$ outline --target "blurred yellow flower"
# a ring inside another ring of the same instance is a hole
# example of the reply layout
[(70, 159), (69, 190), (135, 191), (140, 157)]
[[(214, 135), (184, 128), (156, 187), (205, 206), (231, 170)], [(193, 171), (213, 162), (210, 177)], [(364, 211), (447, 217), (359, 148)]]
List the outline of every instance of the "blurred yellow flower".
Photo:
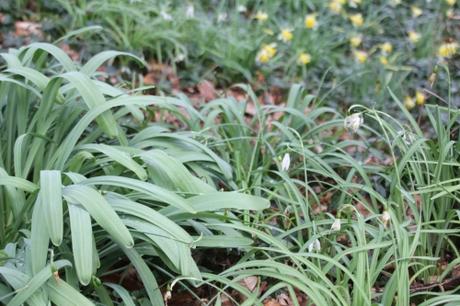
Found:
[(446, 0), (446, 3), (451, 6), (455, 5), (456, 1), (457, 0)]
[(362, 43), (362, 36), (360, 35), (355, 35), (350, 38), (350, 42), (351, 46), (356, 48), (357, 47)]
[(273, 30), (270, 29), (270, 28), (267, 28), (263, 29), (263, 32), (267, 34), (268, 35), (273, 36), (274, 34)]
[(283, 28), (281, 32), (277, 38), (286, 43), (292, 40), (293, 36), (292, 31), (291, 29), (285, 28), (284, 30)]
[(450, 42), (448, 43), (443, 43), (438, 49), (438, 56), (446, 58), (449, 58), (456, 54), (458, 50), (459, 46), (459, 44), (455, 42)]
[(338, 14), (342, 11), (342, 7), (343, 5), (340, 0), (334, 0), (330, 1), (328, 6), (331, 11), (337, 14)]
[(379, 60), (382, 65), (386, 66), (388, 64), (388, 60), (386, 56), (380, 56)]
[(259, 63), (266, 63), (272, 59), (276, 54), (277, 51), (275, 42), (271, 44), (268, 45), (264, 45), (258, 53), (256, 57), (256, 61)]
[(414, 99), (412, 97), (408, 96), (406, 96), (404, 100), (404, 105), (406, 108), (406, 109), (410, 110), (414, 108), (416, 104), (415, 103)]
[(352, 15), (349, 17), (352, 23), (355, 27), (361, 27), (363, 25), (364, 21), (362, 14), (358, 13), (353, 15)]
[(416, 99), (416, 104), (419, 105), (419, 106), (424, 105), (426, 98), (423, 92), (419, 90), (416, 91), (415, 101)]
[(355, 59), (360, 63), (361, 63), (361, 64), (366, 62), (368, 57), (368, 54), (364, 51), (362, 51), (358, 50), (354, 52)]
[(387, 54), (391, 53), (393, 51), (393, 47), (391, 43), (387, 42), (386, 42), (382, 44), (381, 43), (380, 48), (382, 51), (383, 52)]
[(421, 35), (418, 33), (414, 31), (409, 31), (408, 34), (409, 40), (414, 44), (416, 44), (420, 39)]
[(423, 14), (423, 10), (418, 7), (414, 5), (415, 6), (411, 6), (411, 10), (412, 14), (413, 17), (416, 18)]
[(305, 27), (309, 29), (313, 29), (316, 25), (316, 15), (314, 14), (310, 14), (306, 16), (304, 21), (305, 25)]
[(300, 53), (298, 57), (297, 62), (300, 65), (306, 65), (310, 63), (311, 61), (311, 55), (307, 53), (303, 52), (301, 53)]
[(267, 20), (268, 19), (268, 15), (267, 13), (262, 11), (258, 11), (255, 16), (254, 18), (258, 20), (259, 22), (263, 22)]

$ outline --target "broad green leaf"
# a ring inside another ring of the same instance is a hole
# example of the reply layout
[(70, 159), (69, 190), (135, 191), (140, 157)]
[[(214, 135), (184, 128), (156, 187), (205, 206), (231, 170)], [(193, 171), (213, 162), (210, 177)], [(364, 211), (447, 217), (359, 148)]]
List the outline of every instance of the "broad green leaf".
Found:
[(155, 278), (149, 267), (135, 249), (136, 248), (127, 248), (120, 246), (123, 251), (128, 257), (135, 268), (141, 279), (143, 283), (148, 296), (152, 305), (160, 306), (164, 306), (163, 297)]
[(141, 181), (134, 179), (125, 177), (107, 176), (100, 176), (98, 177), (93, 177), (81, 182), (81, 184), (88, 185), (102, 185), (115, 186), (135, 190), (144, 194), (148, 196), (153, 200), (169, 204), (176, 207), (184, 210), (193, 214), (196, 211), (184, 199), (172, 192), (160, 187), (150, 183)]
[(114, 58), (118, 56), (126, 56), (134, 59), (138, 62), (144, 66), (147, 66), (147, 63), (138, 57), (130, 53), (125, 52), (113, 51), (103, 51), (93, 56), (81, 69), (81, 72), (91, 76), (103, 63), (110, 59)]
[(139, 156), (152, 168), (153, 173), (152, 178), (156, 184), (174, 191), (182, 191), (187, 195), (192, 194), (191, 195), (204, 193), (215, 192), (215, 189), (192, 175), (182, 163), (160, 150), (152, 150), (143, 153)]
[(202, 236), (198, 237), (198, 236), (193, 237), (195, 241), (194, 245), (198, 247), (215, 248), (245, 248), (249, 247), (253, 244), (253, 240), (249, 238), (237, 236), (215, 235), (210, 236)]
[(135, 304), (129, 292), (123, 287), (119, 285), (111, 283), (104, 283), (104, 285), (114, 290), (122, 300), (126, 306), (135, 306)]
[(100, 152), (104, 154), (113, 160), (117, 162), (133, 172), (137, 175), (139, 179), (143, 180), (147, 180), (147, 173), (138, 163), (133, 160), (129, 154), (113, 146), (109, 146), (104, 144), (86, 144), (82, 146), (81, 145), (80, 149), (87, 150), (92, 150)]
[(48, 229), (48, 233), (51, 240), (54, 245), (58, 246), (61, 244), (63, 236), (63, 216), (62, 193), (61, 172), (54, 170), (42, 170), (40, 173), (40, 198), (43, 209), (43, 215), (45, 223)]
[(78, 203), (82, 205), (96, 222), (109, 233), (112, 239), (129, 248), (133, 246), (134, 242), (132, 237), (128, 230), (115, 212), (100, 193), (89, 187), (81, 185), (71, 185), (64, 188), (63, 193), (65, 199), (71, 204)]
[(32, 217), (31, 234), (31, 260), (32, 272), (35, 274), (42, 270), (46, 265), (48, 250), (49, 242), (49, 238), (48, 229), (46, 223), (44, 222), (45, 218), (43, 208), (41, 201), (41, 197), (39, 195), (35, 202), (33, 209)]
[(93, 303), (78, 291), (63, 280), (62, 279), (56, 280), (51, 278), (46, 284), (46, 288), (49, 295), (51, 301), (58, 306), (94, 306), (94, 303)]
[(85, 286), (89, 284), (93, 271), (93, 236), (91, 220), (89, 213), (79, 205), (69, 204), (68, 207), (70, 220), (72, 244), (72, 249), (76, 271), (80, 282)]

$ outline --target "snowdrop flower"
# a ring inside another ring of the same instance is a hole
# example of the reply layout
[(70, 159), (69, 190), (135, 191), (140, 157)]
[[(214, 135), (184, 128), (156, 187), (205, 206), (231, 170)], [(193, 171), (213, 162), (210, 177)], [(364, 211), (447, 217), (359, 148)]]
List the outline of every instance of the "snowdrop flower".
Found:
[(194, 16), (194, 6), (191, 4), (190, 3), (187, 7), (186, 12), (186, 17), (189, 18), (193, 18)]
[(390, 216), (390, 215), (388, 211), (384, 211), (382, 214), (381, 218), (385, 228), (386, 226), (387, 228), (388, 222), (389, 222), (391, 217)]
[(321, 251), (321, 247), (320, 242), (318, 239), (316, 239), (308, 245), (308, 252), (311, 253), (314, 251), (320, 252)]
[(354, 132), (357, 132), (359, 128), (363, 123), (363, 116), (360, 114), (362, 113), (356, 113), (346, 117), (344, 121), (344, 126), (346, 129), (350, 129)]
[(239, 13), (245, 13), (247, 10), (246, 6), (242, 5), (238, 5), (237, 10)]
[(289, 169), (290, 165), (290, 157), (289, 153), (285, 153), (285, 155), (283, 157), (281, 165), (281, 170), (283, 171), (287, 171)]
[(174, 60), (176, 62), (181, 62), (185, 60), (185, 55), (182, 53), (178, 53), (180, 54), (177, 54)]
[(161, 10), (160, 15), (163, 19), (167, 21), (171, 21), (173, 19), (171, 15), (164, 11), (162, 11)]
[(217, 21), (220, 23), (226, 21), (228, 16), (227, 13), (223, 12), (225, 13), (219, 13), (217, 17)]
[(334, 231), (340, 231), (341, 227), (341, 220), (339, 219), (334, 219), (334, 221), (331, 227), (331, 230)]

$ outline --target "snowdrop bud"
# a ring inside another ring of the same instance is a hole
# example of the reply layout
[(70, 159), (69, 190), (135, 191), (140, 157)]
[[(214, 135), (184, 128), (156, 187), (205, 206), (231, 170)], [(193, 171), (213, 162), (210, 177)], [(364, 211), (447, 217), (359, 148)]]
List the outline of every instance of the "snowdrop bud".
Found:
[(217, 17), (217, 20), (219, 23), (224, 22), (226, 21), (228, 17), (227, 13), (223, 12), (225, 13), (219, 13)]
[(167, 21), (171, 21), (172, 20), (172, 16), (166, 12), (165, 11), (161, 11), (160, 14), (160, 15), (163, 19)]
[(317, 239), (316, 239), (308, 245), (308, 250), (310, 253), (314, 251), (315, 251), (319, 252), (321, 249), (320, 241)]
[(190, 4), (190, 6), (189, 4), (186, 10), (186, 17), (189, 18), (193, 18), (194, 16), (194, 6)]
[(247, 10), (246, 6), (242, 5), (238, 5), (237, 10), (239, 13), (245, 13)]
[(289, 169), (290, 165), (290, 157), (289, 153), (285, 153), (285, 154), (282, 160), (281, 166), (281, 170), (283, 171), (287, 171)]
[(334, 221), (331, 227), (331, 230), (334, 231), (340, 231), (341, 227), (341, 223), (340, 219), (334, 219)]
[(362, 113), (356, 113), (346, 117), (344, 121), (344, 126), (346, 129), (350, 129), (354, 132), (357, 132), (359, 128), (363, 123), (363, 116), (360, 114)]
[(382, 214), (381, 218), (383, 222), (385, 227), (387, 227), (388, 223), (390, 220), (390, 215), (388, 211), (384, 211)]

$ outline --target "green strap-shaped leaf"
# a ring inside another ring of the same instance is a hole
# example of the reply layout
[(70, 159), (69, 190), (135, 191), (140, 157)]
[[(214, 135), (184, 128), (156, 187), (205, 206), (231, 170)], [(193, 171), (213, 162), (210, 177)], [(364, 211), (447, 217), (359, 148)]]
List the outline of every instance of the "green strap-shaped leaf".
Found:
[(83, 73), (90, 75), (94, 74), (99, 67), (105, 62), (108, 60), (121, 55), (130, 57), (134, 59), (140, 63), (141, 64), (145, 66), (148, 65), (143, 60), (136, 56), (132, 54), (126, 52), (122, 52), (109, 50), (110, 51), (103, 51), (97, 54), (90, 59), (80, 70)]
[(104, 185), (115, 186), (135, 190), (149, 196), (153, 200), (169, 204), (176, 207), (191, 213), (195, 213), (195, 211), (184, 199), (172, 192), (160, 187), (153, 184), (147, 182), (143, 182), (135, 179), (125, 177), (109, 176), (100, 176), (98, 177), (90, 178), (80, 183), (86, 185)]
[(129, 292), (123, 287), (119, 285), (111, 283), (104, 283), (104, 285), (114, 290), (122, 300), (126, 306), (135, 306), (135, 304)]
[(87, 144), (80, 147), (81, 149), (86, 150), (92, 150), (100, 152), (132, 171), (137, 175), (139, 179), (143, 180), (147, 180), (147, 172), (137, 163), (133, 160), (129, 154), (115, 147), (103, 144)]
[(186, 193), (195, 195), (196, 194), (215, 192), (216, 190), (209, 185), (192, 175), (184, 165), (176, 159), (170, 156), (161, 150), (151, 150), (141, 154), (141, 158), (152, 168), (154, 175), (152, 176), (155, 183), (163, 187), (173, 190), (181, 191)]
[[(270, 204), (268, 200), (255, 196), (234, 192), (215, 192), (196, 196), (186, 199), (187, 203), (197, 212), (216, 211), (224, 209), (232, 209), (255, 210), (260, 210), (268, 208)], [(161, 210), (161, 214), (168, 215), (175, 214), (181, 212), (173, 207), (168, 207)]]
[(78, 203), (82, 205), (96, 222), (109, 233), (114, 240), (128, 248), (132, 247), (134, 243), (133, 239), (130, 233), (113, 209), (99, 192), (89, 187), (81, 185), (72, 185), (64, 188), (63, 193), (65, 199), (71, 203)]
[(44, 216), (43, 207), (41, 201), (41, 197), (39, 196), (36, 201), (34, 205), (32, 216), (31, 237), (31, 258), (32, 272), (35, 274), (44, 268), (46, 264), (48, 250), (49, 240), (49, 236), (47, 226), (44, 220)]
[(62, 196), (62, 192), (61, 175), (60, 171), (52, 170), (42, 170), (40, 173), (40, 197), (43, 209), (43, 213), (44, 221), (48, 229), (48, 233), (51, 240), (54, 245), (58, 246), (61, 244), (63, 236), (63, 219)]
[(51, 301), (58, 306), (94, 306), (94, 303), (93, 303), (78, 291), (63, 280), (62, 279), (56, 280), (51, 278), (46, 284), (47, 291), (49, 295)]
[[(88, 76), (80, 72), (72, 72), (68, 72), (60, 76), (69, 81), (77, 90), (81, 96), (83, 100), (90, 110), (99, 105), (106, 103), (106, 101), (104, 97), (95, 84)], [(109, 137), (114, 137), (118, 135), (118, 126), (116, 121), (111, 111), (106, 111), (99, 116), (96, 120), (99, 125)]]
[(154, 276), (149, 267), (145, 262), (137, 251), (133, 248), (129, 249), (121, 246), (122, 250), (128, 257), (135, 268), (141, 279), (143, 283), (148, 296), (152, 305), (159, 306), (164, 306), (163, 298), (157, 282)]
[(79, 281), (85, 286), (89, 284), (93, 271), (93, 235), (90, 214), (79, 205), (70, 204), (68, 205), (71, 229), (72, 249), (75, 266)]
[(33, 183), (32, 183), (25, 179), (17, 177), (9, 176), (4, 176), (0, 175), (0, 186), (9, 186), (13, 187), (29, 192), (33, 192), (37, 190), (38, 186)]
[[(22, 304), (28, 300), (33, 294), (39, 290), (52, 275), (52, 270), (49, 264), (38, 273), (29, 280), (27, 282), (22, 288), (17, 289), (18, 293), (6, 306), (18, 306)], [(66, 266), (71, 264), (66, 260), (60, 260), (55, 262), (55, 266), (59, 269)], [(2, 270), (0, 270), (0, 274), (2, 274)], [(18, 270), (14, 272), (20, 273)], [(22, 278), (24, 279), (24, 275)]]

